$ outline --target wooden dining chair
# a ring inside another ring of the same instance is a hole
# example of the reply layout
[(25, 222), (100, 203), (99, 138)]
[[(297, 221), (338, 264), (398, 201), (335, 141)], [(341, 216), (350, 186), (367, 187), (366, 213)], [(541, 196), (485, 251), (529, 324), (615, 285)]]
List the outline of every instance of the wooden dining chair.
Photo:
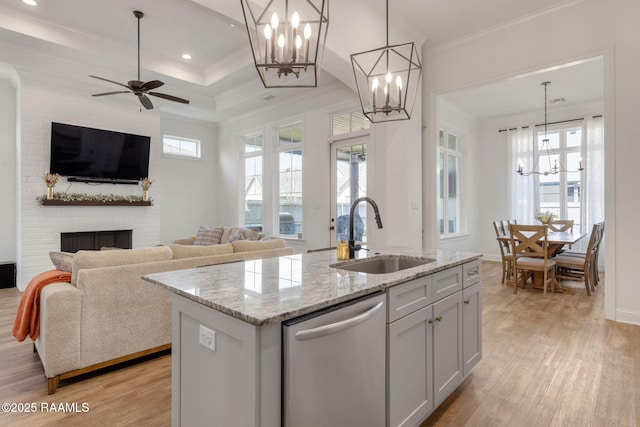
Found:
[(529, 276), (536, 273), (543, 275), (543, 293), (547, 293), (548, 286), (551, 284), (551, 292), (557, 284), (555, 276), (556, 262), (549, 258), (547, 234), (548, 234), (548, 227), (544, 225), (522, 225), (512, 224), (509, 228), (510, 232), (512, 252), (513, 256), (513, 273), (510, 278), (508, 283), (514, 285), (514, 293), (517, 293), (518, 281), (520, 281), (523, 287)]
[(585, 283), (585, 288), (588, 296), (594, 291), (598, 273), (596, 265), (600, 231), (600, 224), (594, 224), (592, 230), (587, 249), (585, 253), (581, 255), (577, 253), (557, 255), (554, 259), (558, 268), (557, 277), (563, 279), (582, 281)]
[[(549, 231), (556, 232), (573, 232), (574, 220), (552, 220), (548, 223)], [(572, 244), (567, 247), (572, 248)]]
[(511, 251), (510, 241), (507, 239), (509, 235), (509, 225), (507, 221), (494, 221), (493, 224), (497, 239), (498, 245), (499, 245), (502, 263), (502, 275), (501, 282), (504, 286), (506, 279), (510, 276), (513, 266), (513, 257)]
[(549, 229), (550, 231), (555, 232), (573, 232), (574, 220), (553, 220), (548, 223)]
[[(591, 250), (593, 259), (590, 264), (591, 280), (591, 285), (598, 286), (600, 279), (598, 265), (598, 258), (602, 240), (603, 239), (605, 223), (602, 222), (594, 224), (590, 238), (595, 240), (594, 242), (595, 248)], [(570, 257), (575, 257), (584, 260), (588, 254), (584, 252), (575, 251), (570, 250), (561, 254)]]

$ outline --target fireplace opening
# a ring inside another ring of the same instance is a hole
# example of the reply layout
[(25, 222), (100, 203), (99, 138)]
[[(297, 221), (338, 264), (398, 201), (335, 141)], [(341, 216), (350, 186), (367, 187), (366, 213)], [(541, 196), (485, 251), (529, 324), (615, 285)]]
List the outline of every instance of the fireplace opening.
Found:
[(127, 249), (132, 249), (132, 230), (111, 230), (109, 231), (71, 232), (61, 233), (61, 251), (66, 252), (71, 252), (75, 253), (79, 250), (99, 250), (104, 247)]

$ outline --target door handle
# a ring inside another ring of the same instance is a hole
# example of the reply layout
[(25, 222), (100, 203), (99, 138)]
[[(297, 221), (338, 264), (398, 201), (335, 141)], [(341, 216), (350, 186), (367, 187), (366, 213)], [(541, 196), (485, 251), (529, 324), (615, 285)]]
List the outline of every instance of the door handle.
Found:
[(470, 304), (470, 300), (468, 299), (466, 300), (464, 300), (464, 304), (468, 304), (466, 305)]
[(299, 331), (295, 334), (295, 339), (301, 341), (309, 340), (337, 333), (353, 327), (366, 321), (375, 315), (379, 311), (381, 310), (384, 304), (383, 300), (369, 310), (356, 316), (342, 321), (307, 330)]

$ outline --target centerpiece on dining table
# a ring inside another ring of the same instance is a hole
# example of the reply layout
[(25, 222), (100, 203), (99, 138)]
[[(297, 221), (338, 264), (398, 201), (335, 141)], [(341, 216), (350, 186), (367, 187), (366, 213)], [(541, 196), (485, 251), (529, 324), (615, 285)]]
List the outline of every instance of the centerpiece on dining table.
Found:
[(536, 212), (535, 219), (539, 221), (543, 224), (546, 225), (550, 223), (553, 219), (557, 218), (557, 214), (553, 212), (549, 211), (541, 211), (537, 213)]

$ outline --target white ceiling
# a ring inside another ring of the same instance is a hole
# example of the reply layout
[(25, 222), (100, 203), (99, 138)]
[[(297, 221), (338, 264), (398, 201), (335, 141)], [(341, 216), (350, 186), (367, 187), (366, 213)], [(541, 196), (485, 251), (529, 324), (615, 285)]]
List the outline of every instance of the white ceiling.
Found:
[[(0, 0), (0, 60), (14, 66), (20, 71), (68, 80), (68, 85), (87, 94), (117, 90), (117, 86), (87, 77), (93, 74), (123, 83), (136, 77), (136, 20), (132, 12), (139, 9), (146, 14), (141, 23), (141, 80), (161, 79), (166, 84), (156, 91), (190, 99), (190, 106), (152, 98), (158, 110), (213, 121), (232, 117), (248, 110), (269, 107), (293, 97), (308, 98), (318, 89), (264, 89), (253, 66), (239, 0), (40, 0), (37, 7), (26, 6), (21, 0)], [(486, 2), (467, 0), (391, 0), (389, 6), (390, 42), (413, 42), (434, 46), (547, 13), (585, 0), (493, 0)], [(483, 119), (495, 114), (541, 108), (539, 83), (544, 79), (554, 81), (550, 89), (571, 102), (602, 97), (602, 67), (587, 62), (555, 70), (553, 77), (531, 76), (532, 82), (522, 78), (446, 95), (447, 101), (465, 107), (468, 113)], [(340, 83), (353, 90), (349, 54), (382, 46), (385, 41), (385, 0), (331, 0), (329, 12), (330, 25), (319, 87)], [(125, 94), (100, 99), (116, 104)], [(191, 53), (192, 60), (182, 60), (182, 53)], [(276, 95), (271, 101), (264, 101), (270, 95)]]

